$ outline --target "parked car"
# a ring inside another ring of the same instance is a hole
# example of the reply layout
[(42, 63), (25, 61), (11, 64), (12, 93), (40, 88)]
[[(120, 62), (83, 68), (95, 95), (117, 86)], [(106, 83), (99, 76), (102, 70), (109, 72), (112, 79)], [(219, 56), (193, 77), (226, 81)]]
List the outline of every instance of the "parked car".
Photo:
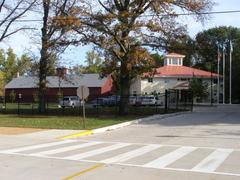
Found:
[(135, 96), (130, 96), (129, 99), (129, 104), (132, 105), (136, 105), (136, 103), (137, 97)]
[(130, 96), (129, 99), (129, 104), (135, 106), (141, 105), (141, 102), (142, 96)]
[(154, 95), (150, 95), (148, 96), (142, 96), (141, 99), (141, 105), (145, 106), (148, 105), (156, 105), (156, 99)]
[(64, 108), (67, 107), (72, 107), (72, 108), (81, 106), (81, 101), (78, 96), (67, 96), (63, 97), (62, 101), (61, 99), (59, 103), (60, 107)]
[(158, 96), (154, 97), (156, 98), (156, 104), (157, 106), (161, 106), (165, 104), (165, 95), (161, 95), (163, 96)]
[(108, 104), (108, 99), (106, 98), (97, 98), (93, 100), (89, 103), (94, 107), (103, 106), (107, 106)]
[(120, 96), (116, 95), (111, 95), (113, 96), (110, 96), (106, 98), (106, 102), (108, 106), (115, 106), (119, 104), (120, 100)]

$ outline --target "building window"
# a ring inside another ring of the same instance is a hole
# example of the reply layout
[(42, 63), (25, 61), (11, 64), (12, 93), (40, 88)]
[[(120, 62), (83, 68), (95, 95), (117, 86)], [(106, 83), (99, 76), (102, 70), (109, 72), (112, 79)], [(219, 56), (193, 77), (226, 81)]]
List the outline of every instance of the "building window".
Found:
[(181, 81), (190, 81), (190, 78), (179, 78), (176, 80)]
[(150, 83), (153, 83), (153, 78), (148, 78), (148, 82)]
[(133, 96), (137, 96), (137, 91), (133, 91), (132, 94)]
[(173, 59), (172, 64), (174, 65), (178, 65), (178, 59), (174, 58)]

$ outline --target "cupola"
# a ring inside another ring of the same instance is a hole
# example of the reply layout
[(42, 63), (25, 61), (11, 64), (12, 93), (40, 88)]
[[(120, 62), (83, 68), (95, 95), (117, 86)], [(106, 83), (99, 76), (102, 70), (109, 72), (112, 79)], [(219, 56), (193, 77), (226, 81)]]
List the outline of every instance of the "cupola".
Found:
[(170, 53), (166, 55), (164, 59), (164, 66), (183, 66), (183, 59), (185, 56), (180, 54), (174, 53)]

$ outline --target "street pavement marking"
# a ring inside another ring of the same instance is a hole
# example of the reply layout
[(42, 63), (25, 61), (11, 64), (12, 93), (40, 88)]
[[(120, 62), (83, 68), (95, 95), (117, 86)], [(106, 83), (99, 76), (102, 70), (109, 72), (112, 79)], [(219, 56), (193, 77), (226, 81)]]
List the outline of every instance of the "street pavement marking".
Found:
[(233, 151), (233, 149), (218, 149), (216, 150), (204, 159), (197, 165), (193, 168), (191, 169), (194, 171), (208, 172), (212, 172), (216, 170), (226, 159)]
[(79, 133), (78, 133), (65, 136), (59, 137), (56, 139), (61, 139), (62, 140), (74, 138), (85, 136), (94, 134), (93, 133), (93, 131), (91, 130), (87, 130)]
[(7, 150), (1, 151), (1, 153), (15, 153), (25, 151), (31, 150), (35, 150), (37, 149), (49, 147), (59, 145), (66, 144), (74, 142), (77, 142), (74, 140), (64, 140), (66, 141), (61, 141), (49, 143), (42, 144), (30, 146), (18, 148)]
[(159, 168), (163, 168), (171, 164), (175, 161), (183, 157), (197, 149), (198, 148), (192, 147), (181, 147), (174, 151), (169, 153), (154, 160), (142, 166), (146, 167)]
[[(100, 163), (117, 165), (126, 166), (146, 168), (151, 168), (164, 170), (179, 171), (186, 172), (203, 173), (220, 175), (240, 177), (240, 173), (238, 174), (233, 173), (229, 172), (217, 172), (216, 170), (226, 159), (232, 152), (239, 152), (239, 149), (226, 149), (202, 147), (182, 146), (178, 145), (156, 144), (125, 143), (117, 142), (82, 141), (74, 140), (64, 140), (64, 141), (28, 146), (0, 151), (0, 153), (5, 154), (18, 155), (28, 157), (36, 157), (40, 158), (64, 160), (69, 160), (92, 163)], [(184, 168), (172, 168), (167, 166), (178, 160), (181, 161), (181, 158), (187, 155), (198, 148), (202, 148), (214, 150), (213, 152), (197, 164), (194, 168), (190, 169)], [(144, 158), (144, 154), (145, 155), (149, 156), (154, 149), (160, 148), (166, 146), (174, 147), (179, 148), (169, 153), (143, 165), (140, 165), (132, 163), (127, 163), (127, 160), (134, 158)], [(89, 157), (102, 154), (107, 152), (111, 155), (111, 151), (117, 150), (130, 145), (139, 145), (143, 146), (132, 151), (132, 149), (127, 152), (118, 155), (114, 154), (107, 159), (101, 161), (97, 161), (86, 159)], [(69, 156), (61, 157), (54, 156), (54, 154), (64, 152), (75, 149), (82, 148), (83, 146), (87, 147), (92, 145), (96, 143), (99, 144), (108, 144), (108, 146), (101, 148), (97, 147), (93, 150), (84, 152), (79, 154), (73, 154)], [(77, 145), (68, 145), (73, 142), (77, 142), (82, 143)], [(47, 147), (51, 148), (50, 150), (46, 150), (42, 151), (39, 149)], [(27, 150), (34, 150), (39, 151), (32, 154)], [(60, 145), (65, 145), (58, 148), (52, 146)]]
[(130, 145), (129, 143), (118, 143), (120, 144), (116, 144), (102, 148), (98, 149), (83, 153), (75, 155), (65, 157), (62, 159), (73, 160), (78, 160), (86, 158), (100, 154), (111, 151), (119, 149)]
[[(167, 167), (163, 168), (156, 168), (154, 169), (167, 170), (172, 171), (187, 172), (201, 173), (210, 174), (220, 175), (229, 176), (233, 176), (240, 177), (240, 174), (233, 173), (221, 172), (197, 172), (190, 169), (173, 168), (172, 168)], [(136, 167), (143, 168), (143, 166), (141, 165), (132, 164), (120, 163), (115, 163), (113, 164), (123, 166)], [(93, 161), (88, 161), (82, 160), (82, 162), (92, 162), (93, 164)], [(145, 168), (147, 168), (146, 166)]]
[(104, 164), (98, 164), (94, 166), (84, 170), (75, 174), (63, 179), (64, 180), (71, 180), (81, 175), (94, 170), (96, 169), (104, 166)]
[(35, 156), (50, 155), (61, 153), (69, 151), (83, 148), (95, 145), (102, 144), (102, 142), (98, 142), (92, 141), (93, 142), (89, 142), (82, 144), (81, 144), (70, 146), (59, 148), (51, 150), (45, 151), (40, 152), (31, 154), (29, 155)]
[(107, 164), (110, 163), (123, 162), (136, 157), (143, 155), (156, 149), (162, 146), (160, 145), (149, 145), (133, 150), (132, 151), (121, 154), (108, 159), (107, 159), (100, 161)]

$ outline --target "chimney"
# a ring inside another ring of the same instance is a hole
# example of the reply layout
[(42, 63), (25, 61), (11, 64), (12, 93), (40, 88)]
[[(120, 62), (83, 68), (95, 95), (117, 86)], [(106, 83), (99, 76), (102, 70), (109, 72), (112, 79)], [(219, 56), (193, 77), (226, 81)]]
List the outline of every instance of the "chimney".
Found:
[(16, 77), (18, 78), (20, 75), (18, 71)]
[(57, 76), (61, 77), (61, 78), (65, 79), (67, 74), (67, 68), (63, 67), (59, 67), (55, 70), (57, 71)]

